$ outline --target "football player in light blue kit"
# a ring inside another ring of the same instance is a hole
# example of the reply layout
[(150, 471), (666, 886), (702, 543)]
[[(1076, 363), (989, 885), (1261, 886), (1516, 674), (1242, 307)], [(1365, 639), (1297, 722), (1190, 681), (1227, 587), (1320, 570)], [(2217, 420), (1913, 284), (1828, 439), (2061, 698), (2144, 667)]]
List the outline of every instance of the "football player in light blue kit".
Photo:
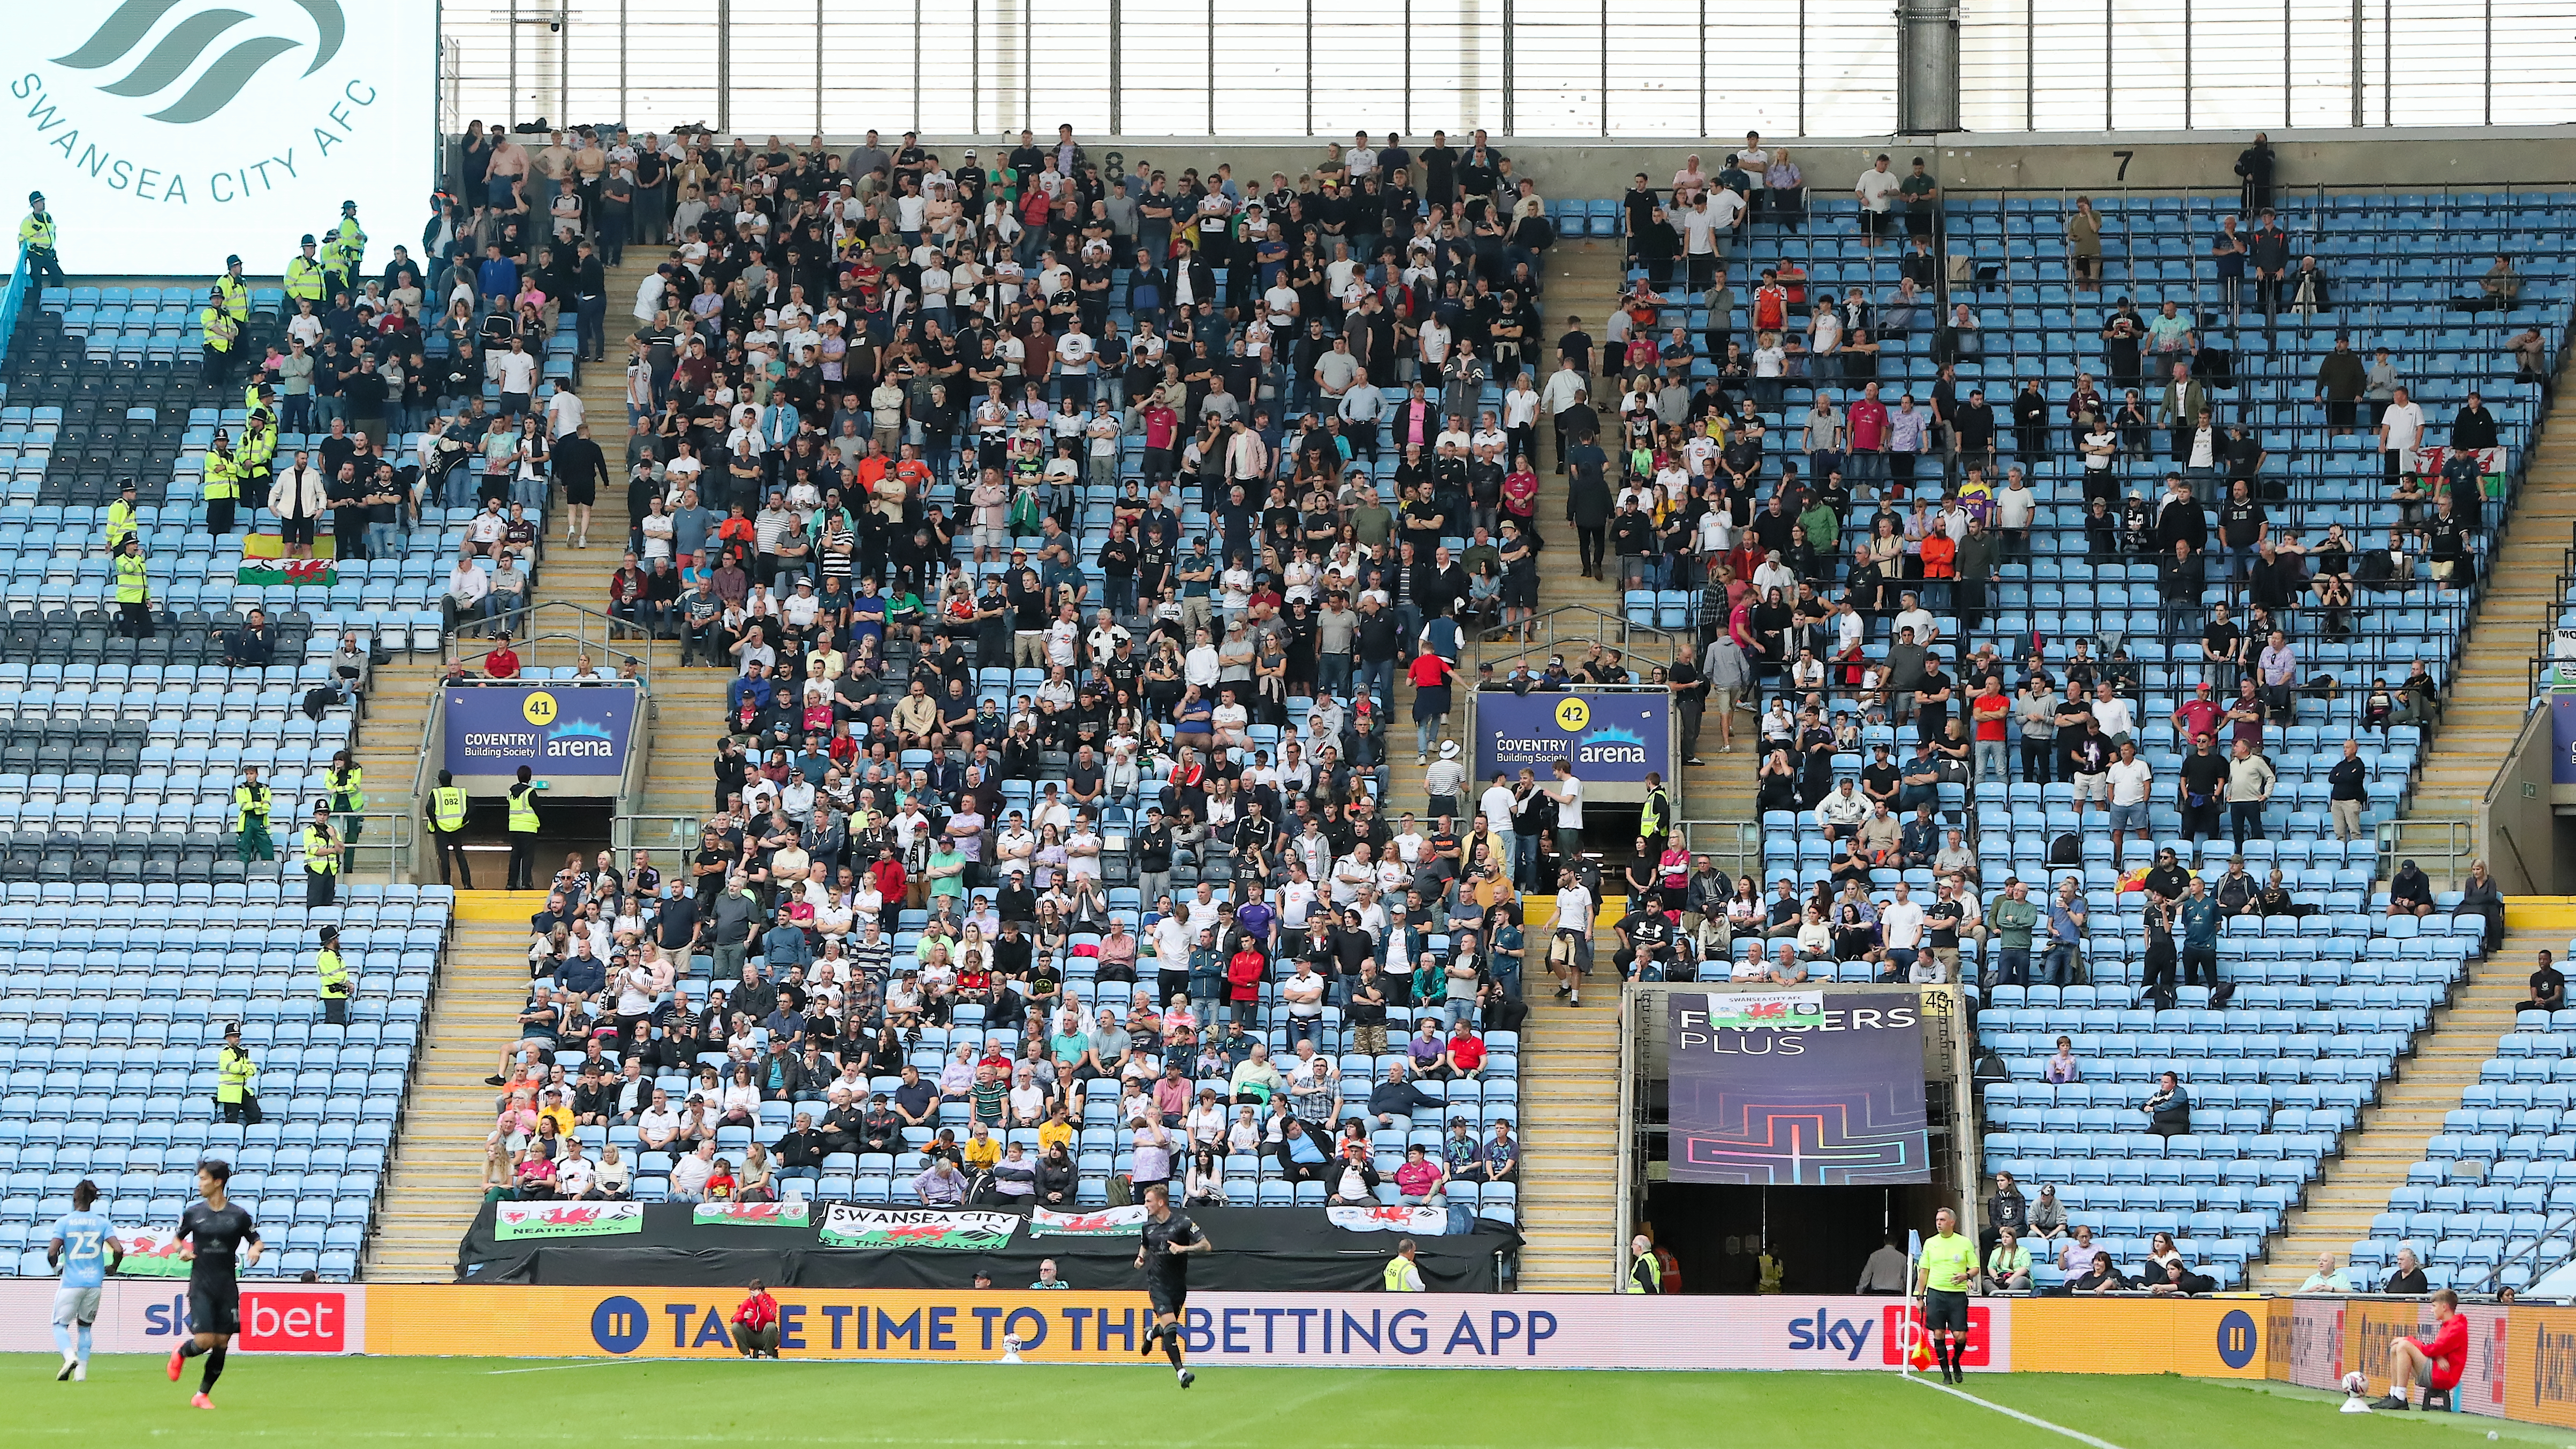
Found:
[(93, 1182), (84, 1178), (73, 1191), (73, 1210), (56, 1223), (47, 1252), (48, 1263), (60, 1269), (61, 1279), (53, 1302), (53, 1332), (63, 1359), (56, 1381), (84, 1381), (91, 1351), (93, 1326), (97, 1319), (104, 1277), (121, 1263), (123, 1251), (108, 1217), (92, 1209), (100, 1192)]

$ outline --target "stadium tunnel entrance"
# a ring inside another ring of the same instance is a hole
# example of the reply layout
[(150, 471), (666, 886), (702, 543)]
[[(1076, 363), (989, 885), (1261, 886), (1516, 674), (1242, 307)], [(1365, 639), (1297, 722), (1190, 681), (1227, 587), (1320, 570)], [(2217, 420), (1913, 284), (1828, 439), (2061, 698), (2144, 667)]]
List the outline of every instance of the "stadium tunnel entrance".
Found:
[(1909, 1228), (1928, 1234), (1934, 1212), (1955, 1202), (1947, 1190), (1929, 1184), (1891, 1187), (1767, 1186), (1665, 1182), (1649, 1182), (1635, 1231), (1650, 1233), (1658, 1247), (1670, 1252), (1681, 1292), (1729, 1294), (1775, 1293), (1841, 1295), (1857, 1292), (1872, 1253), (1891, 1239), (1902, 1252)]

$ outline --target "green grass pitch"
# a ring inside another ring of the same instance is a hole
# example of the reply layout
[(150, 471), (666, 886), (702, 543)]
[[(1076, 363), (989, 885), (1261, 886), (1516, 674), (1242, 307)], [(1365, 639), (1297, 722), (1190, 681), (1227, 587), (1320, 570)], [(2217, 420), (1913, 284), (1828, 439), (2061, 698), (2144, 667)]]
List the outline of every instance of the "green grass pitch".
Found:
[[(1158, 1359), (1133, 1366), (868, 1365), (784, 1362), (233, 1357), (210, 1414), (189, 1409), (196, 1364), (172, 1385), (159, 1358), (98, 1357), (85, 1384), (54, 1383), (52, 1355), (0, 1355), (0, 1444), (37, 1445), (331, 1446), (405, 1442), (530, 1445), (903, 1445), (1129, 1449), (1143, 1441), (1165, 1449), (1543, 1449), (1591, 1444), (1629, 1449), (1704, 1449), (1713, 1443), (2063, 1449), (2080, 1441), (1884, 1373), (1639, 1373), (1211, 1368), (1185, 1393)], [(2411, 1445), (2463, 1449), (2494, 1431), (2513, 1443), (2565, 1445), (2576, 1433), (2461, 1415), (2340, 1416), (2336, 1396), (2288, 1387), (2172, 1378), (2035, 1375), (1972, 1378), (1968, 1392), (2121, 1449)]]

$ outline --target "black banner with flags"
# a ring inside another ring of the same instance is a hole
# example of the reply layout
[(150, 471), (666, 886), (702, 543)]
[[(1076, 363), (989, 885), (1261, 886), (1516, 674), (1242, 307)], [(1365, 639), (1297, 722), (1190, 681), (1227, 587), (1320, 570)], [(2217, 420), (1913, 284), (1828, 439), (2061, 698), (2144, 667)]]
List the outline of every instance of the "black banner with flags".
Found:
[[(1043, 1233), (1022, 1219), (1005, 1235), (993, 1234), (990, 1210), (957, 1214), (960, 1228), (1000, 1244), (961, 1251), (932, 1231), (930, 1210), (906, 1210), (896, 1230), (914, 1235), (891, 1246), (831, 1246), (824, 1241), (827, 1210), (819, 1203), (801, 1227), (745, 1220), (701, 1224), (690, 1204), (644, 1204), (641, 1229), (591, 1237), (503, 1238), (496, 1228), (496, 1204), (483, 1206), (459, 1245), (458, 1274), (461, 1281), (570, 1286), (734, 1286), (756, 1277), (773, 1286), (894, 1289), (964, 1288), (981, 1268), (1001, 1284), (1034, 1282), (1040, 1261), (1052, 1258), (1071, 1287), (1098, 1290), (1142, 1289), (1135, 1263), (1137, 1237), (1088, 1220), (1051, 1223)], [(1394, 1230), (1355, 1230), (1336, 1225), (1321, 1208), (1186, 1209), (1212, 1240), (1215, 1251), (1191, 1260), (1192, 1287), (1236, 1291), (1362, 1291), (1376, 1289), (1400, 1234)], [(1467, 1235), (1416, 1235), (1418, 1268), (1433, 1291), (1486, 1292), (1498, 1290), (1497, 1254), (1516, 1256), (1522, 1239), (1518, 1231), (1479, 1219)]]

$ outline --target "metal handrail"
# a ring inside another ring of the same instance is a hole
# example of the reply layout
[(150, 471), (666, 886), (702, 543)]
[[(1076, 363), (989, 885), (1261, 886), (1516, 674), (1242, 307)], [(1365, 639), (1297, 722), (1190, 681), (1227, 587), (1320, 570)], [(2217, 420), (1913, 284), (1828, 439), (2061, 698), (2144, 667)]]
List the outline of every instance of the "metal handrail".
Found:
[(621, 858), (636, 850), (676, 849), (685, 853), (696, 844), (704, 816), (700, 814), (634, 813), (620, 812), (610, 822), (610, 846)]
[[(610, 671), (632, 661), (638, 677), (649, 689), (653, 669), (649, 642), (638, 627), (599, 610), (557, 599), (538, 603), (498, 615), (492, 623), (495, 628), (509, 631), (523, 667), (558, 667), (575, 665), (583, 654), (591, 657), (593, 664)], [(442, 639), (442, 664), (476, 663), (488, 649), (470, 650), (464, 635), (452, 633)], [(621, 647), (618, 640), (631, 637), (636, 649)]]
[(1762, 830), (1757, 820), (1685, 819), (1676, 822), (1675, 828), (1693, 857), (1706, 856), (1723, 866), (1732, 862), (1726, 873), (1735, 877), (1758, 872), (1762, 857)]
[(2504, 1268), (2528, 1261), (2534, 1265), (2532, 1280), (2537, 1281), (2544, 1273), (2537, 1266), (2539, 1253), (2558, 1233), (2576, 1227), (2576, 1211), (2569, 1211), (2547, 1225), (2531, 1247), (2520, 1254), (2508, 1256), (2492, 1266), (2484, 1279), (2473, 1292), (2492, 1293)]
[(2421, 868), (2427, 862), (2448, 862), (2447, 869), (2425, 869), (2425, 874), (2438, 880), (2447, 876), (2456, 885), (2467, 877), (2469, 863), (2478, 857), (2477, 821), (2469, 817), (2409, 814), (2380, 825), (2377, 832), (2377, 872), (2380, 879), (2392, 878), (2399, 861), (2413, 858)]
[(1520, 640), (1503, 637), (1508, 632), (1498, 626), (1480, 630), (1472, 640), (1475, 666), (1492, 665), (1499, 676), (1520, 660), (1565, 652), (1569, 642), (1581, 645), (1597, 644), (1631, 654), (1637, 642), (1661, 651), (1663, 656), (1646, 662), (1669, 665), (1695, 636), (1690, 630), (1670, 630), (1634, 623), (1621, 613), (1586, 604), (1565, 604), (1542, 612), (1509, 631), (1536, 630), (1539, 640), (1508, 652), (1497, 652)]

